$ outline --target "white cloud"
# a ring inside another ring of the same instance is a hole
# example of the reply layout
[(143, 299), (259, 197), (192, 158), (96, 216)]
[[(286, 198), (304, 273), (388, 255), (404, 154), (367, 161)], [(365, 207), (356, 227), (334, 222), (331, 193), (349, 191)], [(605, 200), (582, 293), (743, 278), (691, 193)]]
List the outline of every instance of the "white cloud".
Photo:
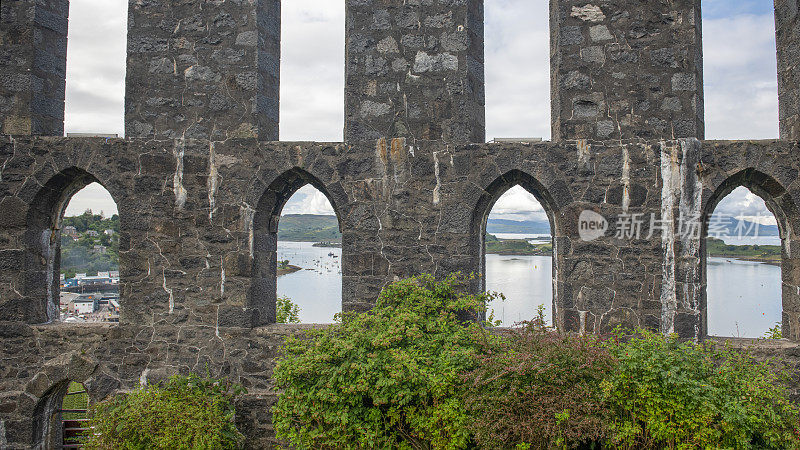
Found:
[(746, 15), (704, 20), (703, 28), (706, 135), (707, 139), (776, 139), (778, 135), (777, 69), (774, 18), (771, 14), (757, 15)]
[(774, 216), (767, 208), (763, 199), (744, 187), (739, 187), (732, 192), (718, 203), (713, 213), (714, 217), (725, 218), (734, 218), (755, 221), (765, 225), (775, 225), (777, 222)]
[(306, 185), (300, 189), (291, 197), (282, 210), (282, 214), (307, 214), (330, 215), (334, 215), (335, 213), (327, 197), (321, 192), (311, 185)]
[(87, 209), (91, 209), (95, 214), (102, 213), (106, 218), (118, 213), (117, 206), (110, 194), (107, 190), (97, 183), (92, 183), (74, 195), (67, 206), (65, 213), (66, 217), (78, 216), (84, 213)]
[(343, 1), (293, 0), (282, 4), (280, 139), (287, 140), (342, 141), (344, 124), (345, 18)]
[(522, 221), (523, 220), (529, 220), (548, 221), (547, 216), (540, 202), (529, 192), (518, 185), (505, 192), (496, 202), (491, 211), (490, 218), (495, 219), (502, 219)]
[(71, 0), (68, 36), (65, 132), (99, 133), (103, 134), (114, 133), (122, 136), (124, 132), (124, 107), (126, 60), (126, 39), (128, 2), (124, 0)]
[(527, 138), (540, 137), (546, 140), (551, 136), (550, 116), (549, 15), (548, 0), (488, 0), (485, 5), (485, 67), (486, 89), (486, 140), (497, 138)]

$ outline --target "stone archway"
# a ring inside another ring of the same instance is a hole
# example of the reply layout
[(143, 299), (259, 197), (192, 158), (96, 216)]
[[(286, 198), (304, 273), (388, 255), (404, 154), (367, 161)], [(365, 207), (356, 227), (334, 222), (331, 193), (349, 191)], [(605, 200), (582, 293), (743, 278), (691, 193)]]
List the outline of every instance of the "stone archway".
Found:
[[(46, 323), (59, 320), (58, 308), (60, 288), (59, 275), (60, 271), (61, 223), (65, 209), (73, 195), (91, 183), (101, 183), (95, 176), (80, 168), (72, 167), (61, 171), (53, 176), (41, 187), (29, 206), (26, 219), (25, 242), (25, 279), (26, 315), (28, 323)], [(119, 204), (118, 198), (114, 198), (115, 203)]]
[(489, 215), (497, 200), (506, 192), (514, 186), (520, 186), (535, 197), (542, 206), (549, 220), (552, 239), (553, 251), (552, 274), (553, 290), (552, 307), (554, 324), (560, 324), (560, 311), (557, 286), (558, 274), (558, 238), (560, 228), (555, 211), (555, 201), (542, 183), (532, 176), (520, 170), (514, 169), (502, 175), (496, 179), (485, 188), (474, 210), (471, 228), (471, 246), (475, 254), (479, 256), (479, 272), (481, 276), (477, 279), (478, 285), (473, 287), (483, 292), (486, 288), (486, 246), (485, 239)]
[(259, 200), (253, 220), (252, 229), (252, 253), (253, 257), (252, 278), (249, 307), (254, 311), (254, 324), (258, 326), (276, 322), (277, 256), (277, 239), (278, 227), (282, 211), (287, 201), (302, 187), (310, 184), (325, 195), (336, 213), (340, 232), (342, 228), (342, 220), (336, 203), (322, 182), (306, 170), (295, 167), (278, 176), (266, 189)]
[(704, 203), (702, 211), (703, 231), (700, 244), (701, 286), (701, 337), (708, 337), (707, 260), (706, 237), (708, 236), (710, 219), (720, 201), (727, 196), (738, 187), (745, 187), (763, 200), (767, 208), (776, 218), (781, 240), (782, 252), (781, 264), (782, 272), (782, 329), (785, 337), (794, 340), (800, 339), (800, 296), (797, 291), (800, 286), (800, 277), (795, 268), (800, 266), (800, 255), (795, 255), (791, 248), (796, 247), (795, 227), (798, 216), (793, 200), (782, 185), (772, 177), (753, 168), (748, 168), (738, 172), (721, 182)]

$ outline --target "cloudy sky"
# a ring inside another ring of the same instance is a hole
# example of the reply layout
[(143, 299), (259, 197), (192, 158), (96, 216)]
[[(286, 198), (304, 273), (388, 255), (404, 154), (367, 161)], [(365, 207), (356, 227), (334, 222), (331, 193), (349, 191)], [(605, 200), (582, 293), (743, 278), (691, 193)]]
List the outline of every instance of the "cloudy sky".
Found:
[[(765, 0), (703, 0), (704, 24), (706, 135), (708, 139), (776, 138), (778, 133), (777, 83), (772, 2)], [(281, 140), (342, 141), (344, 119), (344, 0), (288, 0), (283, 2), (281, 106)], [(548, 0), (485, 0), (486, 20), (487, 140), (499, 137), (550, 137), (549, 83)], [(127, 0), (71, 0), (67, 79), (66, 132), (124, 133), (123, 115)], [(513, 188), (497, 202), (491, 217), (547, 220), (541, 207), (533, 196), (520, 188)], [(94, 184), (75, 196), (67, 209), (67, 215), (81, 214), (87, 208), (113, 215), (117, 207), (101, 187)], [(324, 195), (309, 186), (300, 190), (286, 206), (285, 213), (333, 213)], [(724, 200), (716, 210), (732, 216), (753, 215), (766, 211), (759, 199), (741, 188)]]

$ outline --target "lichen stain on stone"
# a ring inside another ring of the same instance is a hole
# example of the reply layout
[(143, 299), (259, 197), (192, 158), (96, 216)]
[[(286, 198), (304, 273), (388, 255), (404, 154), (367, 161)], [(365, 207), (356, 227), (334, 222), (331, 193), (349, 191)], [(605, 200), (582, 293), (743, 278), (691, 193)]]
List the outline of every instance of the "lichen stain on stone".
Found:
[(588, 4), (582, 7), (574, 6), (572, 7), (571, 16), (578, 18), (584, 21), (595, 22), (601, 22), (606, 18), (600, 7), (594, 5)]

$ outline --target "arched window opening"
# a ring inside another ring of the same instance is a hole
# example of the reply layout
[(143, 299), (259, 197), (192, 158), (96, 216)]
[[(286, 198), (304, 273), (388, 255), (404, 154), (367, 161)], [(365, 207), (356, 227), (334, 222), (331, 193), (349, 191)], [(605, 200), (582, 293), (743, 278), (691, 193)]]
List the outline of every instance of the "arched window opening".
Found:
[(26, 271), (24, 294), (26, 298), (25, 320), (29, 323), (68, 322), (94, 323), (117, 322), (119, 315), (119, 244), (120, 222), (115, 201), (90, 173), (71, 167), (55, 175), (41, 188), (31, 204), (27, 218), (25, 271)]
[(774, 139), (778, 137), (778, 110), (775, 20), (772, 2), (753, 0), (734, 2), (727, 0), (703, 0), (703, 57), (706, 139)]
[(40, 400), (34, 412), (34, 426), (33, 435), (35, 442), (34, 448), (83, 448), (82, 443), (90, 429), (88, 428), (89, 418), (88, 410), (90, 402), (88, 392), (83, 384), (75, 381), (65, 380), (54, 387)]
[(295, 193), (284, 206), (278, 227), (277, 272), (278, 322), (282, 321), (280, 316), (289, 317), (295, 314), (287, 300), (297, 307), (295, 319), (301, 323), (333, 323), (335, 315), (342, 311), (342, 265), (341, 235), (337, 218), (329, 201), (323, 193), (310, 185), (306, 185)]
[[(342, 311), (341, 229), (336, 204), (330, 194), (319, 180), (302, 169), (295, 168), (278, 177), (261, 196), (254, 218), (252, 239), (253, 261), (253, 274), (250, 303), (250, 308), (257, 312), (256, 323), (260, 325), (278, 322), (293, 323), (333, 323), (335, 314)], [(344, 193), (336, 192), (339, 199)]]
[(70, 382), (62, 402), (61, 415), (61, 424), (62, 448), (79, 448), (86, 435), (90, 430), (88, 426), (89, 417), (88, 413), (89, 403), (89, 399), (88, 394), (83, 384), (75, 382)]
[(550, 139), (550, 65), (549, 6), (547, 0), (504, 0), (485, 3), (485, 31), (486, 135), (488, 140), (501, 139), (513, 139), (528, 140), (537, 138)]
[(536, 319), (542, 313), (548, 326), (553, 324), (553, 234), (550, 221), (540, 201), (530, 192), (521, 186), (517, 185), (507, 190), (494, 204), (484, 226), (485, 233), (485, 254), (484, 269), (486, 290), (503, 294), (506, 299), (491, 306), (495, 320), (499, 320), (502, 326), (513, 326), (517, 323)]
[(65, 126), (66, 135), (100, 134), (124, 136), (124, 106), (126, 63), (126, 43), (128, 2), (124, 0), (105, 0), (100, 2), (89, 0), (70, 0), (69, 23), (67, 49)]
[(763, 199), (744, 187), (738, 187), (719, 202), (708, 220), (705, 244), (706, 318), (708, 335), (715, 336), (756, 338), (761, 337), (780, 337), (782, 322), (782, 246), (780, 230), (776, 218), (768, 208)]
[(69, 201), (61, 220), (60, 265), (60, 300), (59, 305), (61, 323), (106, 323), (119, 321), (119, 219), (116, 204), (108, 192), (99, 183), (92, 183), (75, 194)]
[(317, 0), (294, 0), (281, 4), (281, 30), (280, 139), (286, 141), (322, 141), (339, 142), (343, 141), (344, 112), (341, 106), (344, 102), (344, 76), (345, 40), (344, 35), (345, 13), (345, 2), (321, 2)]

